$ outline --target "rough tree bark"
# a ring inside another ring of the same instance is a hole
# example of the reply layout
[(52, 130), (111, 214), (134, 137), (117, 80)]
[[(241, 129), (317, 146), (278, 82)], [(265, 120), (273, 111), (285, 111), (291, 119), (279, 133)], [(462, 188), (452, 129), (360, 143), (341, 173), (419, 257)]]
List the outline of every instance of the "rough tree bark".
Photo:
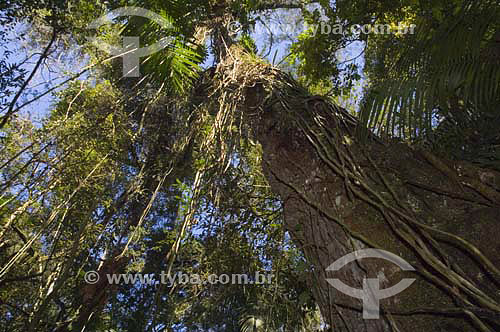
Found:
[[(262, 166), (272, 188), (283, 200), (285, 226), (312, 266), (310, 283), (325, 321), (336, 331), (491, 331), (500, 329), (499, 314), (499, 246), (495, 232), (500, 214), (500, 174), (492, 170), (482, 169), (466, 163), (439, 159), (430, 152), (421, 151), (397, 140), (384, 142), (371, 135), (365, 140), (357, 139), (355, 132), (358, 126), (356, 120), (326, 99), (309, 95), (291, 78), (233, 45), (222, 55), (215, 79), (219, 100), (243, 115), (244, 123), (263, 148)], [(381, 319), (362, 319), (361, 300), (350, 297), (334, 289), (325, 279), (334, 277), (355, 288), (362, 288), (363, 278), (379, 276), (382, 280), (381, 289), (394, 285), (404, 277), (417, 278), (413, 285), (398, 295), (381, 301)], [(324, 270), (337, 259), (358, 249), (371, 247), (385, 249), (402, 257), (417, 269), (416, 273), (403, 272), (395, 265), (379, 259), (366, 259), (353, 262), (334, 274)]]

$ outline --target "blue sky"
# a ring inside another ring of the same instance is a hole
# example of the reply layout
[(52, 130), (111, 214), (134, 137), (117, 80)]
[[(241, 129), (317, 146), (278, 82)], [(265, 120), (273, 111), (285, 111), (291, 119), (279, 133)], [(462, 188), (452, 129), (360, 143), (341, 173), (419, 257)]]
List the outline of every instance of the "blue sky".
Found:
[[(285, 61), (289, 48), (303, 28), (300, 18), (300, 10), (276, 10), (261, 18), (266, 24), (257, 22), (252, 36), (256, 42), (260, 55), (265, 57), (272, 63), (280, 63)], [(83, 69), (87, 64), (86, 58), (80, 54), (81, 46), (75, 44), (53, 56), (39, 71), (30, 83), (27, 89), (18, 102), (19, 106), (47, 90), (56, 86), (73, 74)], [(19, 41), (15, 36), (30, 29), (25, 25), (20, 24), (9, 33), (10, 41), (0, 48), (1, 55), (6, 48), (15, 52), (8, 60), (12, 63), (23, 61), (26, 57), (43, 51), (47, 41), (40, 41), (36, 34), (32, 34), (33, 40), (26, 39)], [(55, 101), (54, 95), (51, 93), (43, 97), (24, 108), (20, 114), (27, 116), (39, 125), (40, 120), (49, 113)], [(338, 53), (339, 59), (350, 59), (356, 57), (363, 49), (363, 43), (355, 43)], [(30, 73), (39, 56), (35, 54), (30, 61), (22, 66)], [(363, 56), (355, 60), (358, 65), (363, 66)], [(355, 91), (356, 96), (362, 94), (359, 86)], [(214, 60), (210, 56), (204, 63), (208, 64)], [(274, 31), (271, 48), (271, 35), (269, 31)], [(339, 103), (343, 104), (343, 100), (338, 99)], [(59, 87), (56, 91), (63, 89)]]

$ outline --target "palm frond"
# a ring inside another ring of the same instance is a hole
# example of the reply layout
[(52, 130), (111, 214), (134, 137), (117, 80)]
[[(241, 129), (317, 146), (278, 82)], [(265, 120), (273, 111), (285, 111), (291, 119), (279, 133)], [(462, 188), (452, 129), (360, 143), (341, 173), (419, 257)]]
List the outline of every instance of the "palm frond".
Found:
[(240, 332), (258, 332), (263, 331), (265, 326), (263, 320), (255, 316), (245, 316), (240, 322)]
[[(367, 90), (361, 112), (361, 118), (369, 126), (387, 134), (408, 137), (416, 137), (429, 132), (436, 124), (436, 110), (451, 112), (449, 100), (457, 97), (462, 104), (481, 112), (497, 112), (496, 106), (500, 84), (500, 61), (495, 51), (495, 43), (499, 33), (500, 11), (499, 6), (493, 1), (464, 1), (462, 6), (455, 9), (454, 17), (444, 20), (439, 26), (423, 21), (418, 22), (419, 28), (414, 36), (406, 36), (403, 41), (390, 45), (372, 60), (372, 66), (379, 67), (379, 71)], [(386, 58), (396, 58), (393, 64), (388, 64)]]
[(133, 20), (129, 21), (123, 33), (134, 35), (139, 35), (142, 43), (150, 45), (162, 38), (169, 37), (170, 41), (166, 47), (151, 55), (143, 59), (141, 70), (143, 76), (149, 75), (151, 82), (164, 87), (171, 87), (176, 91), (181, 93), (187, 90), (192, 84), (196, 78), (200, 70), (199, 65), (203, 58), (203, 46), (195, 44), (189, 41), (189, 36), (185, 36), (176, 25), (176, 21), (163, 10), (156, 10), (168, 23), (169, 29), (164, 29), (154, 22), (145, 22), (142, 20)]

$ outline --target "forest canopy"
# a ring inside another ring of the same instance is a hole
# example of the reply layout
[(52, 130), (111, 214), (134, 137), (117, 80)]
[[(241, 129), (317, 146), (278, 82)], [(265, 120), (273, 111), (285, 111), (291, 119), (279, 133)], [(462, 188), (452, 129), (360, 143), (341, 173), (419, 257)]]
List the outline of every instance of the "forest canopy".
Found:
[[(500, 246), (496, 235), (500, 227), (500, 4), (495, 0), (451, 0), (221, 1), (203, 0), (13, 1), (0, 1), (0, 322), (1, 331), (325, 331), (500, 331)], [(386, 289), (409, 277), (415, 282), (394, 296), (380, 296), (376, 318), (367, 316), (367, 284)], [(369, 249), (398, 256), (406, 265), (370, 256), (335, 270), (333, 263)], [(338, 290), (332, 278), (366, 293), (357, 297)]]

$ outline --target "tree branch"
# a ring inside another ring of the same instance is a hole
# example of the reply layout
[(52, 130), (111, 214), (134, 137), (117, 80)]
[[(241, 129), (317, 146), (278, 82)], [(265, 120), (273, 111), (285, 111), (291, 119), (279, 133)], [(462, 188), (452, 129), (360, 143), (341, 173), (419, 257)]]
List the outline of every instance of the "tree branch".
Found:
[(18, 100), (26, 88), (37, 72), (39, 68), (43, 62), (47, 57), (49, 53), (50, 49), (55, 41), (57, 36), (57, 29), (53, 28), (52, 36), (50, 41), (46, 47), (38, 60), (29, 77), (25, 81), (11, 102), (8, 109), (6, 113), (2, 118), (0, 125), (1, 130), (6, 124), (11, 116), (15, 113), (14, 108)]

